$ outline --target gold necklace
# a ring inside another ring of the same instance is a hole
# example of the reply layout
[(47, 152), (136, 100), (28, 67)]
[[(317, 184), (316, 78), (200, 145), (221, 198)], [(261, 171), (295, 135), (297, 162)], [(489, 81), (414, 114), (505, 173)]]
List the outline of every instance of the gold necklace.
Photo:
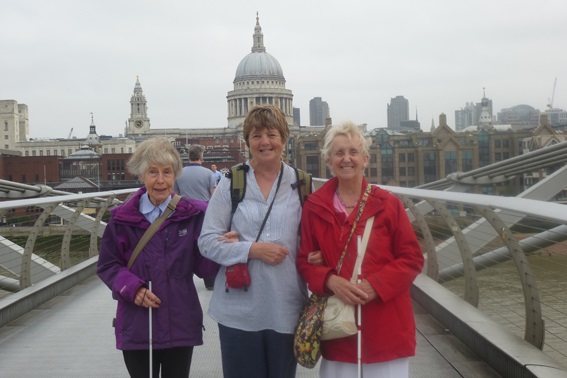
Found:
[(342, 198), (339, 192), (338, 188), (337, 187), (336, 193), (339, 200), (342, 205), (347, 209), (355, 208), (357, 205), (359, 201), (356, 202), (352, 205), (347, 205)]

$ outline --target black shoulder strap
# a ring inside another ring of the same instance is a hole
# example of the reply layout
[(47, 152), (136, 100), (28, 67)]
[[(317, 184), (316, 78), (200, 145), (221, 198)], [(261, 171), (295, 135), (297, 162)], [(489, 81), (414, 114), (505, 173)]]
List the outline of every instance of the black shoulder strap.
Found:
[(225, 176), (231, 180), (231, 187), (230, 185), (232, 209), (231, 212), (233, 215), (238, 205), (244, 197), (246, 188), (246, 174), (249, 170), (249, 166), (243, 163), (231, 167), (229, 172)]

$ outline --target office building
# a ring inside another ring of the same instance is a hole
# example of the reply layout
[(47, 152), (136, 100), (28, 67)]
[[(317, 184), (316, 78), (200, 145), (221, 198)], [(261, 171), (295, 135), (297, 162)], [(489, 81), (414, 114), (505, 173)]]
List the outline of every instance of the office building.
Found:
[(293, 124), (298, 127), (301, 126), (301, 119), (300, 112), (300, 108), (293, 107)]
[(409, 101), (402, 96), (396, 96), (395, 98), (391, 98), (390, 104), (387, 105), (387, 128), (393, 130), (401, 130), (401, 122), (409, 120)]
[[(455, 111), (455, 131), (461, 131), (470, 126), (478, 125), (480, 121), (480, 118), (483, 113), (483, 110), (487, 111), (491, 121), (493, 117), (493, 107), (492, 100), (487, 98), (484, 96), (481, 101), (476, 103), (471, 102), (467, 102), (464, 107), (459, 110)], [(482, 122), (487, 122), (484, 118)]]
[(325, 126), (325, 121), (330, 115), (329, 107), (326, 101), (322, 101), (322, 97), (315, 97), (309, 101), (309, 108), (310, 126)]
[(508, 108), (502, 109), (497, 115), (498, 123), (505, 124), (509, 124), (513, 126), (517, 129), (531, 129), (536, 127), (539, 125), (539, 121), (540, 111), (536, 109), (531, 106), (525, 104), (521, 104)]

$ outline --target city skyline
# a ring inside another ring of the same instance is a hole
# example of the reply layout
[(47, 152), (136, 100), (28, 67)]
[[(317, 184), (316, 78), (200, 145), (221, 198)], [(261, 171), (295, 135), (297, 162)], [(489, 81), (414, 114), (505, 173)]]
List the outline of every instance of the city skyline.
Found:
[(130, 113), (129, 101), (138, 75), (147, 100), (152, 129), (170, 128), (227, 127), (227, 99), (238, 64), (250, 51), (257, 10), (263, 31), (266, 49), (282, 66), (287, 88), (294, 92), (293, 106), (301, 109), (303, 126), (307, 124), (310, 98), (321, 97), (330, 104), (333, 123), (349, 120), (367, 124), (369, 129), (387, 126), (386, 109), (390, 99), (400, 95), (409, 100), (410, 120), (418, 113), (422, 129), (428, 130), (432, 120), (437, 124), (440, 113), (446, 114), (449, 125), (455, 129), (454, 113), (468, 102), (479, 102), (485, 88), (487, 97), (493, 100), (495, 114), (502, 109), (525, 103), (544, 112), (557, 80), (553, 106), (567, 108), (567, 54), (560, 48), (567, 31), (562, 15), (567, 11), (567, 3), (560, 0), (546, 2), (545, 9), (534, 3), (476, 1), (474, 6), (441, 0), (421, 4), (407, 0), (389, 4), (369, 4), (363, 1), (353, 1), (346, 7), (338, 1), (288, 2), (286, 7), (250, 0), (250, 6), (228, 2), (215, 3), (194, 5), (176, 1), (165, 7), (144, 0), (127, 5), (106, 0), (90, 4), (65, 0), (50, 3), (8, 0), (0, 16), (0, 44), (4, 58), (0, 62), (0, 100), (12, 99), (29, 107), (30, 137), (64, 138), (74, 128), (73, 136), (86, 137), (93, 112), (98, 134), (115, 136), (122, 133)]

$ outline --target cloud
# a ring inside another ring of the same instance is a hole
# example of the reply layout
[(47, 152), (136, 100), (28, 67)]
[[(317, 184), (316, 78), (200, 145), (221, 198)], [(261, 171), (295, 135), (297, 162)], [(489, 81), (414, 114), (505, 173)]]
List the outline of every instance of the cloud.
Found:
[(14, 99), (29, 106), (31, 137), (65, 137), (72, 126), (76, 135), (87, 134), (92, 111), (99, 134), (116, 135), (123, 132), (124, 123), (129, 116), (129, 100), (138, 74), (147, 99), (152, 127), (225, 127), (227, 115), (226, 96), (231, 89), (237, 64), (250, 52), (257, 10), (259, 14), (267, 51), (280, 62), (296, 107), (301, 109), (303, 123), (308, 123), (308, 100), (317, 96), (328, 102), (333, 120), (352, 120), (372, 127), (386, 127), (386, 107), (391, 98), (401, 94), (409, 100), (411, 117), (417, 112), (425, 129), (442, 113), (447, 114), (449, 124), (454, 126), (454, 111), (471, 101), (480, 102), (484, 87), (496, 110), (524, 103), (543, 110), (552, 92), (554, 78), (558, 77), (555, 105), (566, 108), (567, 54), (563, 48), (567, 27), (563, 19), (567, 6), (563, 0), (546, 0), (545, 9), (539, 3), (481, 0), (471, 3), (444, 0), (383, 2), (323, 0), (304, 1), (290, 0), (284, 4), (250, 1), (245, 4), (226, 0), (199, 3), (176, 0), (165, 2), (100, 0), (96, 2), (9, 0), (3, 3), (0, 19), (0, 43), (3, 58), (0, 62), (0, 99)]

